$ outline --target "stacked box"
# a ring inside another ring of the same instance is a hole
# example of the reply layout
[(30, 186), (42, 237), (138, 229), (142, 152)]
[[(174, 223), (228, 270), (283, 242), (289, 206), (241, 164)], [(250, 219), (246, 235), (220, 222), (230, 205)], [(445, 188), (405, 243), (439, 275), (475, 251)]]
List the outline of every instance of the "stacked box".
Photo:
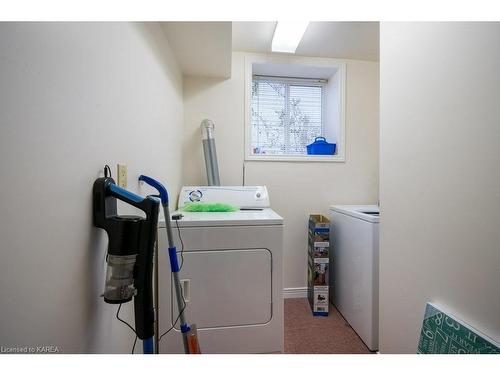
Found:
[(329, 311), (329, 257), (330, 221), (325, 216), (312, 214), (309, 218), (308, 243), (308, 297), (312, 311), (314, 316), (327, 316)]

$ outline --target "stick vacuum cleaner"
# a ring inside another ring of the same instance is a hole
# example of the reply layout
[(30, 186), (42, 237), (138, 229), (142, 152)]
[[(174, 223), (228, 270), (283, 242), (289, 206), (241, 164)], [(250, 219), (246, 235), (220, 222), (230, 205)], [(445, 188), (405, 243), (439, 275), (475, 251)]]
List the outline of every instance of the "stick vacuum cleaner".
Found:
[[(143, 352), (147, 354), (158, 353), (159, 345), (158, 325), (156, 325), (156, 345), (153, 345), (153, 336), (155, 336), (155, 316), (154, 305), (158, 308), (160, 302), (157, 296), (153, 306), (153, 264), (158, 272), (158, 251), (154, 252), (158, 223), (159, 203), (161, 202), (165, 216), (169, 249), (168, 249), (171, 268), (174, 280), (185, 353), (190, 354), (200, 354), (200, 349), (198, 344), (196, 326), (187, 324), (184, 314), (185, 304), (183, 297), (178, 274), (180, 270), (177, 258), (177, 252), (173, 240), (168, 203), (168, 193), (163, 185), (150, 177), (141, 175), (139, 179), (158, 190), (160, 201), (155, 197), (148, 196), (144, 198), (117, 186), (111, 177), (98, 178), (93, 184), (93, 216), (94, 226), (104, 229), (108, 235), (107, 269), (105, 287), (103, 296), (106, 303), (119, 304), (130, 302), (134, 297), (135, 329), (136, 336), (143, 341)], [(117, 214), (117, 199), (127, 203), (141, 210), (146, 214), (145, 218), (138, 216)], [(155, 295), (158, 296), (158, 276), (155, 278)]]
[[(104, 301), (111, 304), (120, 304), (128, 302), (134, 298), (135, 330), (137, 337), (143, 341), (143, 353), (148, 354), (153, 354), (153, 342), (155, 317), (153, 303), (152, 276), (154, 247), (156, 238), (159, 208), (159, 202), (157, 198), (151, 197), (144, 198), (119, 187), (110, 176), (96, 179), (93, 186), (93, 216), (94, 226), (104, 229), (108, 235), (107, 269), (104, 294)], [(143, 211), (147, 216), (117, 215), (117, 199), (127, 203)]]
[[(183, 296), (179, 276), (179, 272), (180, 270), (177, 257), (177, 251), (174, 242), (172, 231), (171, 219), (169, 209), (169, 204), (168, 193), (166, 189), (161, 183), (150, 177), (141, 174), (138, 181), (142, 181), (156, 189), (159, 193), (164, 214), (168, 244), (168, 251), (173, 281), (175, 288), (179, 314), (178, 318), (180, 321), (180, 328), (182, 333), (184, 348), (186, 354), (202, 354), (198, 342), (196, 325), (188, 325), (186, 321), (184, 312), (186, 305)], [(158, 284), (155, 285), (155, 290), (158, 290)], [(158, 260), (156, 258), (156, 264), (158, 264)], [(159, 278), (155, 278), (156, 283)], [(156, 302), (158, 306), (159, 301)]]

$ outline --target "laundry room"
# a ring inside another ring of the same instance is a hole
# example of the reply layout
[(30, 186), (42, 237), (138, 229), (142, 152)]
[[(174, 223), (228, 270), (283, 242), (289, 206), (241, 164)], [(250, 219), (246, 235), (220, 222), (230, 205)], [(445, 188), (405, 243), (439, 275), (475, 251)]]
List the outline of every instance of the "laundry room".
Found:
[(191, 358), (182, 354), (248, 355), (273, 358), (339, 358), (383, 358), (385, 354), (403, 354), (412, 359), (417, 354), (500, 354), (500, 273), (499, 232), (500, 188), (499, 68), (500, 22), (385, 22), (378, 17), (341, 19), (313, 16), (282, 21), (278, 14), (265, 21), (236, 16), (202, 18), (160, 15), (129, 20), (51, 18), (38, 22), (13, 16), (0, 22), (0, 175), (2, 180), (0, 213), (0, 352), (6, 354), (127, 354), (124, 358), (146, 357)]

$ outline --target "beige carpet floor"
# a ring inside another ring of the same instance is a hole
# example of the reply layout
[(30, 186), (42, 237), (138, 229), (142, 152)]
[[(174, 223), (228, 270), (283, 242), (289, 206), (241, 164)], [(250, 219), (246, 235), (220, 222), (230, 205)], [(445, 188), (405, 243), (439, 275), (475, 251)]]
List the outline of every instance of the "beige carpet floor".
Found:
[(333, 305), (330, 305), (329, 317), (317, 317), (313, 316), (307, 299), (285, 299), (284, 310), (284, 319), (285, 353), (290, 354), (368, 354), (372, 353), (343, 318)]

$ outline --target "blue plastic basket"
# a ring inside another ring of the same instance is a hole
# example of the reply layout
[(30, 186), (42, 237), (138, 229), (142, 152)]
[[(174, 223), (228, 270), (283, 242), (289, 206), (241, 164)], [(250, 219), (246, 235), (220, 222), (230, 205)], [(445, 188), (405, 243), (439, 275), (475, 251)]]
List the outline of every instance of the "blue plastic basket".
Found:
[(314, 142), (306, 146), (308, 155), (333, 155), (335, 152), (336, 148), (336, 144), (334, 143), (329, 143), (327, 142), (325, 137), (316, 137)]

